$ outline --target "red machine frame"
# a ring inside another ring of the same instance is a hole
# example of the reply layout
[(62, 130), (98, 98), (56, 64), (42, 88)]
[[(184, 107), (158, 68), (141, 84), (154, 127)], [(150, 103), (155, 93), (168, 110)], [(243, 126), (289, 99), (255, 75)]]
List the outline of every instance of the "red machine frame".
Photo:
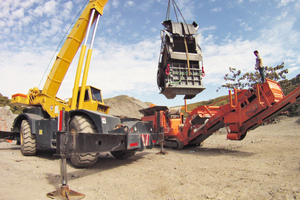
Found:
[(229, 96), (224, 99), (229, 99), (229, 103), (222, 106), (214, 106), (213, 104), (208, 106), (199, 106), (190, 112), (186, 111), (188, 114), (187, 118), (184, 120), (182, 112), (169, 109), (165, 106), (153, 106), (140, 111), (144, 114), (141, 121), (148, 121), (152, 122), (154, 129), (159, 133), (164, 133), (164, 145), (180, 149), (187, 145), (198, 145), (222, 127), (227, 127), (227, 139), (234, 140), (240, 140), (244, 139), (248, 131), (254, 129), (263, 123), (278, 115), (283, 111), (287, 109), (292, 105), (300, 101), (300, 86), (288, 95), (285, 96), (281, 88), (277, 82), (267, 79), (266, 82), (262, 84), (258, 84), (253, 88), (240, 90), (234, 89), (234, 92), (229, 91)]

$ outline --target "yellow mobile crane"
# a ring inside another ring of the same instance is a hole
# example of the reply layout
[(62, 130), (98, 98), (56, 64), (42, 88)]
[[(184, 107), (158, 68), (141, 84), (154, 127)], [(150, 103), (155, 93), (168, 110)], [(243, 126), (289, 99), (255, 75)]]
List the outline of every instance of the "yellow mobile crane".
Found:
[[(92, 52), (93, 43), (99, 19), (103, 13), (103, 9), (108, 0), (91, 0), (82, 13), (66, 40), (60, 51), (48, 76), (42, 91), (35, 87), (29, 90), (28, 95), (20, 94), (19, 93), (12, 96), (12, 102), (18, 104), (29, 106), (41, 106), (43, 110), (47, 112), (52, 117), (58, 117), (58, 111), (63, 109), (67, 111), (78, 109), (85, 109), (99, 111), (104, 113), (108, 113), (109, 107), (105, 105), (101, 94), (101, 90), (91, 86), (86, 86), (88, 73)], [(84, 44), (82, 46), (74, 85), (72, 98), (67, 102), (64, 101), (56, 96), (63, 80), (73, 59), (82, 43), (85, 38)], [(86, 35), (88, 36), (93, 23), (95, 23), (94, 30), (88, 51), (83, 75), (81, 88), (79, 87), (80, 75), (81, 75), (87, 44), (87, 39)]]
[[(103, 14), (103, 9), (108, 0), (90, 0), (67, 38), (58, 55), (45, 83), (43, 90), (36, 88), (30, 89), (27, 95), (18, 93), (12, 96), (12, 102), (18, 104), (24, 105), (28, 107), (15, 120), (13, 126), (13, 133), (10, 139), (16, 139), (21, 146), (21, 153), (26, 156), (30, 156), (35, 155), (38, 150), (56, 150), (57, 154), (65, 153), (68, 147), (68, 155), (73, 165), (80, 167), (90, 166), (97, 161), (99, 152), (104, 151), (110, 151), (113, 156), (117, 158), (126, 158), (134, 155), (136, 150), (141, 150), (146, 146), (153, 146), (152, 140), (148, 139), (146, 144), (143, 136), (152, 134), (151, 126), (143, 122), (131, 122), (122, 126), (118, 126), (121, 122), (119, 118), (108, 115), (109, 106), (105, 105), (102, 97), (101, 90), (91, 86), (86, 86), (94, 39), (100, 16)], [(80, 46), (81, 48), (72, 96), (68, 102), (62, 100), (56, 97), (58, 91), (70, 65), (74, 57)], [(89, 48), (87, 52), (81, 87), (79, 86), (87, 45), (87, 38), (94, 23), (94, 28), (91, 39)], [(71, 140), (71, 144), (66, 147), (64, 145)]]

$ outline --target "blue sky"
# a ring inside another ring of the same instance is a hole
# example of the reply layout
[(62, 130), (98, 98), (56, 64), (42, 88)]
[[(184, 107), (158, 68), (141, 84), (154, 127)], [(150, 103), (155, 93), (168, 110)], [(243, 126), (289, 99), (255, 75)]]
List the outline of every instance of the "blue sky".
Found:
[[(191, 103), (214, 98), (229, 93), (226, 89), (216, 92), (217, 88), (224, 83), (223, 78), (229, 67), (239, 68), (243, 72), (254, 71), (255, 58), (253, 51), (258, 49), (266, 66), (275, 66), (284, 62), (289, 71), (288, 78), (294, 78), (300, 71), (300, 50), (299, 46), (300, 38), (300, 24), (299, 20), (300, 6), (300, 0), (209, 0), (175, 0), (188, 23), (196, 21), (199, 26), (199, 43), (203, 51), (204, 63), (206, 75), (203, 79), (203, 84), (208, 88), (187, 103)], [(168, 0), (108, 0), (98, 26), (88, 80), (88, 84), (102, 89), (104, 99), (120, 95), (128, 95), (145, 102), (150, 102), (160, 105), (174, 106), (183, 104), (183, 96), (177, 96), (174, 100), (169, 100), (159, 93), (156, 83), (156, 74), (160, 48), (160, 31), (163, 27), (160, 23), (165, 20)], [(72, 22), (87, 1), (83, 0), (64, 1), (60, 0), (2, 0), (0, 4), (0, 70), (0, 93), (10, 98), (13, 93), (27, 93), (29, 89), (38, 86), (41, 90), (45, 81), (44, 72), (48, 74), (54, 61), (47, 67), (58, 45)], [(76, 55), (57, 96), (63, 99), (71, 97), (78, 57)], [(174, 15), (170, 17), (175, 21)]]

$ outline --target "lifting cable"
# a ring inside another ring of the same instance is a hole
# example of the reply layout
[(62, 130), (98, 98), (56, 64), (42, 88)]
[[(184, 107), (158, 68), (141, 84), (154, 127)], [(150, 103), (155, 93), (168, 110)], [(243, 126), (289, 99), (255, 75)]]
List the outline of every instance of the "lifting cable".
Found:
[(175, 15), (178, 23), (179, 23), (177, 12), (177, 10), (176, 12), (177, 9), (180, 14), (184, 22), (184, 23), (185, 24), (181, 23), (183, 30), (184, 43), (185, 47), (187, 60), (188, 72), (188, 76), (190, 76), (190, 65), (188, 52), (188, 48), (184, 28), (184, 24), (186, 25), (188, 32), (190, 35), (190, 31), (188, 26), (187, 25), (186, 21), (181, 12), (178, 6), (175, 1), (176, 0), (170, 0), (169, 0), (168, 5), (166, 17), (166, 20), (170, 20), (170, 7), (171, 1), (172, 1), (173, 6)]
[(178, 10), (178, 11), (180, 14), (184, 22), (186, 23), (186, 22), (180, 10), (175, 1), (175, 0), (169, 0), (167, 9), (166, 18), (165, 20), (168, 21), (166, 20), (170, 20), (170, 16), (171, 2), (172, 1), (172, 3), (173, 7), (177, 22), (179, 23), (178, 15), (176, 10)]
[[(175, 1), (176, 0), (169, 0), (168, 4), (166, 17), (166, 21), (169, 20), (170, 20), (170, 2), (172, 1), (173, 6), (175, 15), (176, 17), (177, 22), (180, 23), (178, 17), (178, 15), (176, 10), (178, 10), (179, 13), (183, 20), (184, 24), (188, 24), (187, 23), (180, 10), (178, 6)], [(190, 35), (190, 31), (188, 27), (188, 25), (187, 28)]]
[(89, 0), (87, 0), (85, 4), (78, 13), (74, 19), (65, 33), (65, 34), (61, 40), (54, 53), (46, 69), (38, 86), (39, 89), (40, 86), (42, 81), (45, 76), (45, 74), (46, 74), (53, 59), (56, 55), (56, 54), (62, 43), (66, 37), (67, 34), (71, 28), (71, 26), (72, 28), (74, 23), (75, 25), (75, 23), (82, 11), (86, 6), (88, 4)]

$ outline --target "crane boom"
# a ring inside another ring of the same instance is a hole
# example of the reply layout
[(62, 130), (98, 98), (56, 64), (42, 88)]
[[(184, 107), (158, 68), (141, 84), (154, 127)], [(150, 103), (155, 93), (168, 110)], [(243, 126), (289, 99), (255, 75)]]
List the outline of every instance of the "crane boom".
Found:
[[(68, 36), (66, 41), (62, 47), (50, 72), (48, 76), (43, 89), (42, 92), (50, 97), (55, 98), (58, 91), (64, 78), (71, 63), (80, 46), (82, 42), (85, 37), (89, 21), (90, 14), (92, 9), (95, 9), (101, 16), (103, 13), (103, 9), (108, 0), (90, 0), (89, 4), (86, 7)], [(96, 19), (94, 17), (93, 21)]]

